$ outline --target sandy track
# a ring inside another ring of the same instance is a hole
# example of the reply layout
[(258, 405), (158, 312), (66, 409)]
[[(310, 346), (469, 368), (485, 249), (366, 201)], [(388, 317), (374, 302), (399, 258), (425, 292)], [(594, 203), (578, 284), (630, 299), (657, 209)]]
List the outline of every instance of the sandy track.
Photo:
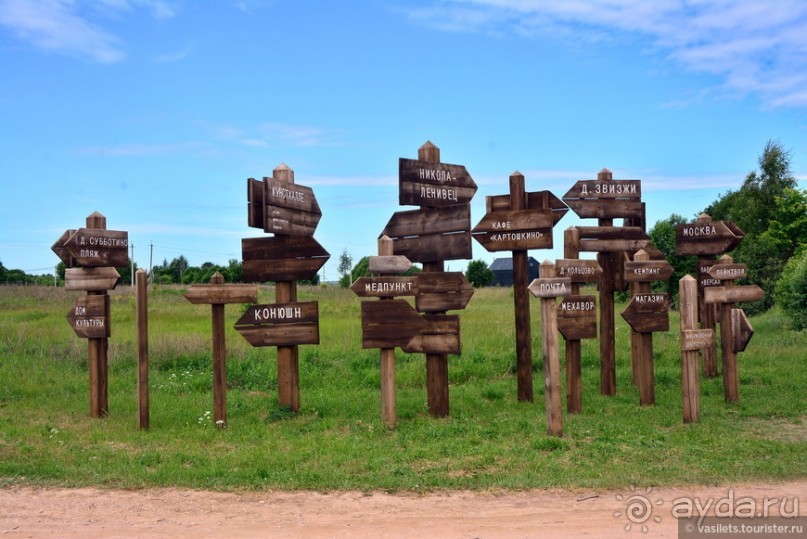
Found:
[[(418, 495), (350, 492), (325, 494), (306, 492), (262, 492), (224, 493), (168, 489), (153, 489), (136, 491), (14, 487), (0, 490), (0, 534), (4, 537), (148, 538), (165, 537), (178, 538), (327, 537), (348, 538), (447, 537), (480, 538), (545, 537), (678, 537), (677, 522), (671, 513), (673, 500), (696, 497), (703, 502), (724, 499), (733, 490), (734, 499), (752, 496), (755, 500), (788, 498), (788, 511), (797, 497), (801, 516), (807, 514), (807, 480), (787, 483), (725, 487), (698, 487), (609, 491), (538, 490), (523, 492), (474, 493), (465, 491)], [(652, 512), (644, 522), (631, 521), (626, 514), (628, 497), (641, 495), (653, 504)]]

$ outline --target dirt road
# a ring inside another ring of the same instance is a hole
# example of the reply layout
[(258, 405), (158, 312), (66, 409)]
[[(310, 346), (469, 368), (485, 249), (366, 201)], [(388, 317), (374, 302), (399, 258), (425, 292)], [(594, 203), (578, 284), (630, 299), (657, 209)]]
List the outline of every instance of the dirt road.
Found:
[(485, 538), (553, 537), (678, 537), (677, 521), (671, 511), (686, 506), (686, 500), (697, 501), (703, 506), (723, 500), (723, 509), (741, 499), (753, 498), (761, 511), (765, 499), (779, 501), (769, 504), (771, 514), (777, 514), (783, 500), (785, 512), (792, 511), (795, 502), (801, 515), (807, 515), (807, 480), (778, 484), (699, 487), (605, 491), (538, 490), (523, 492), (472, 493), (467, 491), (426, 494), (347, 493), (275, 492), (222, 493), (171, 489), (154, 489), (134, 491), (13, 487), (0, 490), (0, 536), (11, 538), (49, 537), (72, 538), (223, 538), (284, 537), (313, 538), (426, 538), (430, 537)]

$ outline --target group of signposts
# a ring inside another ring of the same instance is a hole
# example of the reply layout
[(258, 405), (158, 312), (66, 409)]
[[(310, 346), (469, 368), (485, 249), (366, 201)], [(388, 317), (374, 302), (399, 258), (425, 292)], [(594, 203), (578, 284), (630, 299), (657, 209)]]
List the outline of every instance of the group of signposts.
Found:
[[(447, 354), (461, 354), (459, 316), (445, 313), (466, 308), (474, 290), (462, 272), (444, 272), (445, 260), (472, 258), (471, 237), (490, 252), (511, 251), (513, 258), (518, 400), (533, 400), (530, 309), (527, 291), (541, 300), (542, 350), (548, 432), (554, 436), (563, 434), (561, 370), (557, 332), (566, 340), (566, 401), (568, 413), (582, 412), (581, 339), (597, 338), (597, 297), (580, 294), (580, 284), (596, 282), (599, 290), (601, 391), (605, 396), (616, 393), (614, 292), (630, 286), (631, 299), (622, 316), (631, 328), (631, 367), (642, 405), (655, 404), (653, 332), (669, 330), (669, 296), (651, 291), (651, 282), (669, 280), (674, 270), (646, 235), (640, 180), (615, 180), (606, 168), (593, 180), (580, 180), (560, 199), (548, 191), (526, 192), (524, 175), (512, 173), (508, 195), (487, 196), (485, 217), (471, 230), (470, 202), (478, 188), (464, 166), (440, 163), (440, 150), (429, 141), (418, 150), (418, 159), (399, 159), (399, 203), (420, 208), (394, 213), (378, 239), (378, 255), (369, 257), (369, 275), (360, 278), (350, 287), (361, 300), (362, 348), (380, 348), (382, 421), (391, 428), (397, 424), (395, 349), (426, 354), (427, 404), (432, 417), (445, 417), (449, 412)], [(191, 286), (184, 295), (190, 303), (212, 305), (214, 419), (218, 427), (226, 426), (226, 351), (224, 335), (224, 304), (251, 303), (234, 327), (252, 346), (278, 346), (278, 404), (295, 412), (300, 408), (298, 345), (319, 343), (318, 302), (297, 302), (297, 280), (313, 278), (330, 256), (313, 236), (322, 215), (312, 189), (294, 183), (294, 171), (282, 164), (262, 181), (247, 179), (248, 224), (273, 236), (242, 239), (244, 282), (275, 282), (275, 304), (258, 304), (257, 284), (226, 284), (219, 272), (207, 284)], [(715, 328), (720, 323), (725, 400), (733, 403), (739, 400), (737, 353), (745, 349), (754, 331), (737, 302), (758, 301), (764, 294), (758, 286), (734, 286), (734, 281), (746, 277), (746, 267), (721, 254), (734, 248), (744, 236), (735, 224), (701, 215), (695, 222), (676, 227), (677, 255), (698, 255), (698, 280), (688, 275), (680, 280), (683, 421), (698, 421), (700, 415), (698, 353), (703, 355), (703, 375), (717, 376)], [(86, 228), (67, 230), (51, 248), (66, 265), (66, 289), (88, 292), (77, 300), (66, 317), (78, 336), (89, 340), (90, 416), (107, 416), (107, 351), (110, 329), (108, 293), (120, 279), (115, 268), (128, 264), (128, 232), (107, 230), (105, 217), (95, 212), (86, 219)], [(139, 427), (148, 428), (148, 374), (146, 276), (142, 269), (137, 273), (138, 375)], [(553, 248), (553, 229), (570, 207), (580, 218), (598, 218), (597, 226), (569, 227), (564, 234), (564, 259), (542, 262), (539, 277), (528, 284), (527, 250)], [(423, 264), (423, 272), (405, 276), (415, 262)], [(597, 252), (597, 260), (580, 259), (581, 252)], [(614, 226), (614, 219), (624, 219), (622, 226)]]
[(114, 289), (121, 277), (115, 268), (128, 265), (128, 231), (106, 230), (106, 218), (97, 211), (86, 218), (86, 228), (67, 230), (51, 248), (65, 264), (65, 290), (86, 291), (88, 295), (78, 297), (66, 317), (78, 337), (88, 339), (88, 356), (90, 417), (100, 417), (108, 415), (108, 339), (110, 335), (110, 304), (108, 291)]
[[(682, 278), (679, 286), (681, 301), (681, 314), (682, 381), (684, 397), (684, 422), (693, 422), (699, 420), (699, 381), (697, 373), (690, 372), (696, 369), (698, 351), (702, 352), (702, 367), (704, 376), (717, 377), (716, 344), (716, 323), (720, 323), (723, 380), (725, 401), (730, 402), (739, 402), (739, 379), (736, 353), (744, 351), (753, 334), (753, 329), (742, 309), (736, 308), (736, 303), (762, 300), (765, 291), (755, 285), (734, 286), (734, 281), (748, 276), (745, 264), (735, 264), (730, 256), (725, 254), (715, 261), (717, 255), (736, 248), (745, 235), (732, 221), (713, 221), (707, 214), (702, 214), (693, 222), (676, 226), (676, 255), (698, 255), (698, 280)], [(700, 320), (700, 329), (696, 327), (696, 318)]]

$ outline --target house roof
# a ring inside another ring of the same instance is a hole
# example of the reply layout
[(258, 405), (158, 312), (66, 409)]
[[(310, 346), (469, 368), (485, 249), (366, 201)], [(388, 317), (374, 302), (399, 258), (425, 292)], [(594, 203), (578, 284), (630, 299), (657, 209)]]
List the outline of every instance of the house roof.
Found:
[[(493, 262), (490, 267), (491, 271), (512, 271), (513, 267), (512, 258), (508, 257), (509, 258), (496, 258)], [(537, 259), (536, 261), (531, 255), (528, 259), (528, 265), (531, 267), (538, 264)]]

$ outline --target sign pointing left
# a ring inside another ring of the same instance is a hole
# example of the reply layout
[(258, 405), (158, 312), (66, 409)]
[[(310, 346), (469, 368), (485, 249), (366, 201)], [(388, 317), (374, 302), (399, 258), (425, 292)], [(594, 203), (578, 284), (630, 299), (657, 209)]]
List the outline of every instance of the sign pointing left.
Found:
[(128, 232), (102, 229), (80, 228), (73, 233), (64, 245), (76, 264), (82, 267), (102, 267), (106, 266), (121, 267), (128, 265)]

